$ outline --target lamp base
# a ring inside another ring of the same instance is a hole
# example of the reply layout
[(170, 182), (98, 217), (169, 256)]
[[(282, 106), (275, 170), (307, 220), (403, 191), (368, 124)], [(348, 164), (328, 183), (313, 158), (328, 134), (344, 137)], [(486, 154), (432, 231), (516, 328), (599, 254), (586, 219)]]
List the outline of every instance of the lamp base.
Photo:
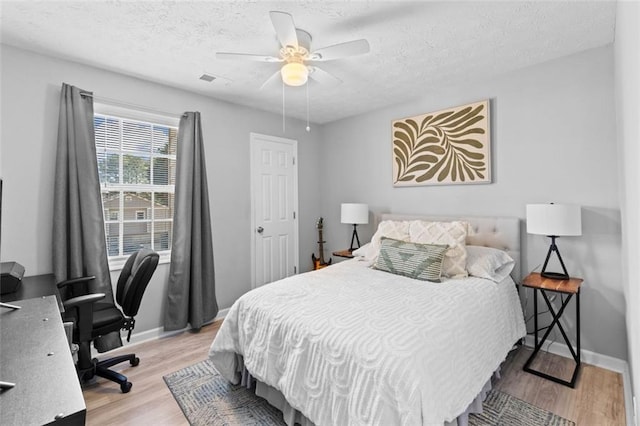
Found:
[[(542, 270), (540, 274), (543, 278), (558, 280), (566, 280), (571, 279), (567, 271), (562, 258), (555, 242), (556, 236), (549, 236), (551, 239), (551, 244), (548, 251)], [(552, 252), (555, 252), (562, 268), (563, 273), (555, 272), (550, 272), (546, 271), (547, 266)]]
[(567, 280), (571, 277), (567, 274), (565, 274), (557, 272), (546, 272), (546, 271), (539, 274), (544, 278), (546, 278), (556, 280)]
[[(357, 232), (356, 227), (358, 226), (355, 224), (353, 224), (353, 230), (351, 242), (349, 250), (349, 252), (352, 252), (357, 249), (360, 248), (360, 243)], [(354, 246), (354, 240), (357, 241), (357, 247)]]

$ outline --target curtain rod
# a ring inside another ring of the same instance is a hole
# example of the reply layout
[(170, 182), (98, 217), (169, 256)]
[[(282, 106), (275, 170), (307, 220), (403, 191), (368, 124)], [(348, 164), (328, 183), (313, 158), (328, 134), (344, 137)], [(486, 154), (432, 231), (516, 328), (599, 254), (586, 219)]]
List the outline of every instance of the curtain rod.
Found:
[(167, 116), (176, 117), (181, 117), (186, 115), (186, 113), (175, 113), (158, 110), (153, 108), (141, 105), (129, 103), (114, 99), (94, 95), (93, 93), (81, 91), (81, 96), (90, 97), (97, 101), (118, 106), (127, 107)]

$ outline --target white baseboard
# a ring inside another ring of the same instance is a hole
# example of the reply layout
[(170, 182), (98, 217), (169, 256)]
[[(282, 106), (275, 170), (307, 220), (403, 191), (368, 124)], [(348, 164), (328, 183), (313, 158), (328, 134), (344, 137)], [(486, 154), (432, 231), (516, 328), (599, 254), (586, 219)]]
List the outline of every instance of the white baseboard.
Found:
[[(182, 333), (191, 329), (190, 326), (179, 330), (169, 331), (164, 331), (164, 327), (158, 327), (153, 329), (142, 331), (143, 332), (132, 333), (130, 342), (126, 342), (127, 331), (120, 332), (123, 343), (123, 347), (131, 347), (147, 341), (155, 340), (172, 336)], [(216, 317), (211, 321), (205, 324), (206, 325), (216, 321), (224, 319), (230, 308), (226, 308), (219, 311)], [(92, 346), (92, 357), (96, 357), (98, 354)]]
[(219, 310), (219, 311), (217, 315), (215, 319), (214, 317), (214, 321), (224, 319), (226, 316), (230, 308), (226, 308)]
[[(164, 331), (164, 327), (157, 327), (157, 328), (132, 334), (130, 342), (126, 343), (126, 346), (128, 346), (152, 340), (169, 337), (191, 329), (189, 326), (183, 329), (172, 331)], [(224, 319), (230, 308), (226, 308), (219, 311), (216, 317), (211, 321), (204, 324), (207, 325), (215, 321)], [(126, 339), (126, 332), (122, 332), (123, 344)]]
[[(630, 372), (628, 362), (617, 358), (582, 349), (580, 355), (582, 362), (613, 371), (622, 374), (627, 425), (634, 425), (635, 421), (634, 416), (631, 380)], [(562, 342), (550, 341), (550, 344), (545, 343), (542, 348), (551, 353), (568, 358), (573, 359), (571, 353), (566, 345)], [(525, 338), (525, 345), (532, 348), (534, 347), (534, 337), (528, 334)]]
[[(593, 365), (620, 373), (624, 373), (625, 370), (628, 370), (628, 366), (627, 361), (583, 349), (581, 351), (581, 361)], [(543, 346), (543, 350), (546, 350), (551, 353), (572, 359), (572, 356), (567, 346), (563, 342), (559, 342), (547, 340)], [(532, 348), (534, 347), (534, 337), (531, 335), (527, 335), (525, 339), (525, 345)]]

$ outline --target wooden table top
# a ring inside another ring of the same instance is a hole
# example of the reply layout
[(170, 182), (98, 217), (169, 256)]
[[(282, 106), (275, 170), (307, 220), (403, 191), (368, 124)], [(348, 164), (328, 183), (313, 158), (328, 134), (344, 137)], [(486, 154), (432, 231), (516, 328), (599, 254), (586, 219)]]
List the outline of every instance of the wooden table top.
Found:
[(545, 278), (540, 275), (540, 273), (531, 273), (523, 279), (522, 284), (527, 287), (573, 294), (577, 294), (584, 279), (571, 277), (567, 280), (560, 280)]
[(344, 249), (346, 250), (334, 251), (332, 254), (335, 256), (343, 257), (348, 258), (352, 258), (354, 257), (352, 253), (349, 249)]

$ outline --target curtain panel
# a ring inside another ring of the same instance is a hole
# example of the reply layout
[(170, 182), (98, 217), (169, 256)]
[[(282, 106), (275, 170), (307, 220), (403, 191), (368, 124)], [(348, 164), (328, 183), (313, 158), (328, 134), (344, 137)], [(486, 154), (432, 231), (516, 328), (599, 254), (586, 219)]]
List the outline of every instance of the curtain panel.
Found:
[[(100, 303), (114, 303), (106, 246), (105, 230), (96, 153), (93, 117), (93, 105), (92, 94), (63, 82), (60, 99), (55, 179), (54, 186), (53, 230), (53, 268), (57, 282), (69, 279), (86, 276), (96, 276), (89, 284), (89, 291), (93, 293), (104, 293), (105, 297)], [(112, 333), (93, 342), (98, 351), (103, 352), (123, 345), (119, 333)]]
[(212, 233), (203, 139), (199, 112), (187, 112), (181, 117), (178, 134), (174, 216), (171, 259), (164, 326), (166, 330), (175, 330), (185, 328), (188, 324), (195, 329), (214, 319), (218, 312), (218, 307), (215, 294), (215, 281)]

